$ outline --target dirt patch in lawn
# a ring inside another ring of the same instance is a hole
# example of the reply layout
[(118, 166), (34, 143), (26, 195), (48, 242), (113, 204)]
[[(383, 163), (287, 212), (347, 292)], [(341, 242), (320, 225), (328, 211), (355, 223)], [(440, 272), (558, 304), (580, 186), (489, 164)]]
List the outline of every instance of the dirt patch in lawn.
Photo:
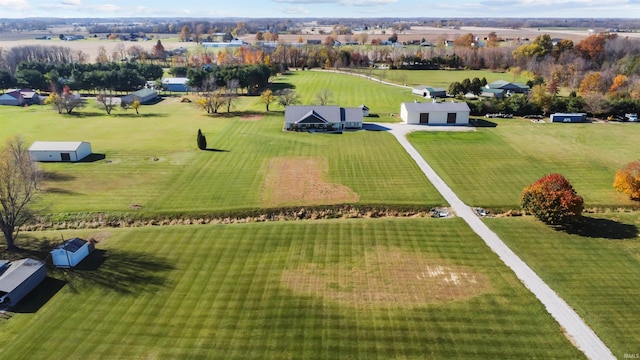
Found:
[(322, 158), (282, 157), (271, 159), (268, 168), (262, 191), (262, 206), (267, 207), (273, 207), (293, 205), (326, 205), (358, 202), (359, 196), (348, 187), (326, 181), (328, 170), (327, 160)]
[(380, 247), (365, 253), (364, 258), (348, 264), (343, 263), (327, 267), (320, 264), (308, 264), (302, 267), (285, 271), (281, 279), (283, 285), (301, 295), (320, 297), (358, 308), (383, 307), (412, 307), (468, 299), (487, 292), (491, 287), (487, 277), (483, 274), (467, 267), (449, 264), (444, 260), (397, 250)]
[(240, 118), (240, 121), (258, 121), (262, 119), (264, 115), (260, 115), (256, 114), (254, 115), (245, 115)]

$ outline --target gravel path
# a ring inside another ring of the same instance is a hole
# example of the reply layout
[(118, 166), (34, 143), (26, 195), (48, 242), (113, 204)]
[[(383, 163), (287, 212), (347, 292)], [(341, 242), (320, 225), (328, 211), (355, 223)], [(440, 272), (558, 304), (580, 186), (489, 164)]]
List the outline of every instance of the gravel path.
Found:
[[(516, 275), (527, 288), (543, 303), (547, 310), (565, 330), (568, 335), (585, 355), (591, 359), (616, 359), (611, 351), (599, 338), (593, 331), (567, 303), (554, 291), (492, 231), (486, 226), (470, 207), (463, 203), (457, 196), (435, 172), (405, 137), (409, 132), (421, 130), (437, 130), (437, 127), (416, 126), (401, 124), (385, 124), (381, 123), (373, 125), (380, 130), (387, 129), (393, 134), (414, 160), (428, 178), (451, 206), (457, 215), (466, 221), (469, 225)], [(470, 129), (466, 128), (448, 127), (448, 130)]]

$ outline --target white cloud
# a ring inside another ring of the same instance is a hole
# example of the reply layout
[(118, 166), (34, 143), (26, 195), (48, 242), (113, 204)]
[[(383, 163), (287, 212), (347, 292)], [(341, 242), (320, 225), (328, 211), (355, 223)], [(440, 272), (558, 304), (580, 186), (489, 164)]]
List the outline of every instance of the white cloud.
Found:
[(29, 3), (25, 0), (0, 0), (0, 8), (6, 8), (9, 10), (14, 10), (21, 11), (29, 9), (30, 7)]
[(362, 7), (377, 6), (391, 4), (395, 3), (399, 0), (275, 0), (276, 2), (281, 3), (306, 4), (310, 5), (327, 4), (339, 4), (347, 6), (355, 6)]
[(78, 6), (82, 5), (82, 2), (79, 0), (64, 0), (60, 2), (64, 5), (74, 6)]
[(285, 14), (292, 15), (301, 15), (308, 14), (309, 10), (303, 7), (298, 6), (296, 7), (281, 8), (277, 9), (277, 10)]

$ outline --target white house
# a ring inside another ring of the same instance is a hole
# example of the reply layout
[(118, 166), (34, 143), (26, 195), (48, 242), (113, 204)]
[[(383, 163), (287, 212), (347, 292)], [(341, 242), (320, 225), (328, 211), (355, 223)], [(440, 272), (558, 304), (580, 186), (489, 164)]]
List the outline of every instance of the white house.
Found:
[(53, 264), (57, 267), (64, 268), (74, 267), (94, 250), (93, 244), (85, 240), (78, 238), (74, 238), (63, 242), (61, 245), (54, 248), (50, 253), (52, 257)]
[(468, 125), (470, 110), (466, 102), (434, 102), (421, 103), (417, 102), (407, 102), (401, 104), (400, 116), (406, 124), (450, 125)]
[(28, 150), (31, 160), (43, 162), (74, 162), (79, 161), (92, 153), (90, 142), (78, 141), (67, 142), (59, 141), (35, 141)]
[(305, 131), (309, 130), (326, 131), (350, 129), (361, 129), (363, 124), (363, 109), (359, 107), (353, 108), (342, 108), (338, 106), (287, 106), (285, 109), (285, 121), (284, 128), (288, 130)]
[(10, 307), (15, 305), (23, 298), (43, 281), (46, 277), (46, 270), (44, 262), (34, 259), (26, 258), (10, 262), (6, 261), (0, 261), (0, 307)]

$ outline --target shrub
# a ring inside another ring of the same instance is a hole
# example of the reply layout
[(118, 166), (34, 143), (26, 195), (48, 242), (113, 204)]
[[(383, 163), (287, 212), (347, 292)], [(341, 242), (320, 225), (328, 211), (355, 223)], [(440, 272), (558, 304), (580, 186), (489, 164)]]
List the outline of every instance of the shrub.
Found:
[(554, 225), (558, 225), (570, 223), (580, 216), (583, 209), (583, 198), (577, 194), (567, 179), (559, 174), (551, 174), (543, 177), (532, 184), (524, 188), (521, 197), (521, 204), (524, 210), (532, 214), (540, 220), (548, 224)]
[(627, 164), (622, 168), (616, 172), (613, 185), (616, 190), (629, 195), (632, 200), (640, 200), (640, 159)]
[(197, 145), (200, 150), (205, 150), (207, 146), (206, 138), (202, 133), (200, 129), (198, 130), (197, 139)]

